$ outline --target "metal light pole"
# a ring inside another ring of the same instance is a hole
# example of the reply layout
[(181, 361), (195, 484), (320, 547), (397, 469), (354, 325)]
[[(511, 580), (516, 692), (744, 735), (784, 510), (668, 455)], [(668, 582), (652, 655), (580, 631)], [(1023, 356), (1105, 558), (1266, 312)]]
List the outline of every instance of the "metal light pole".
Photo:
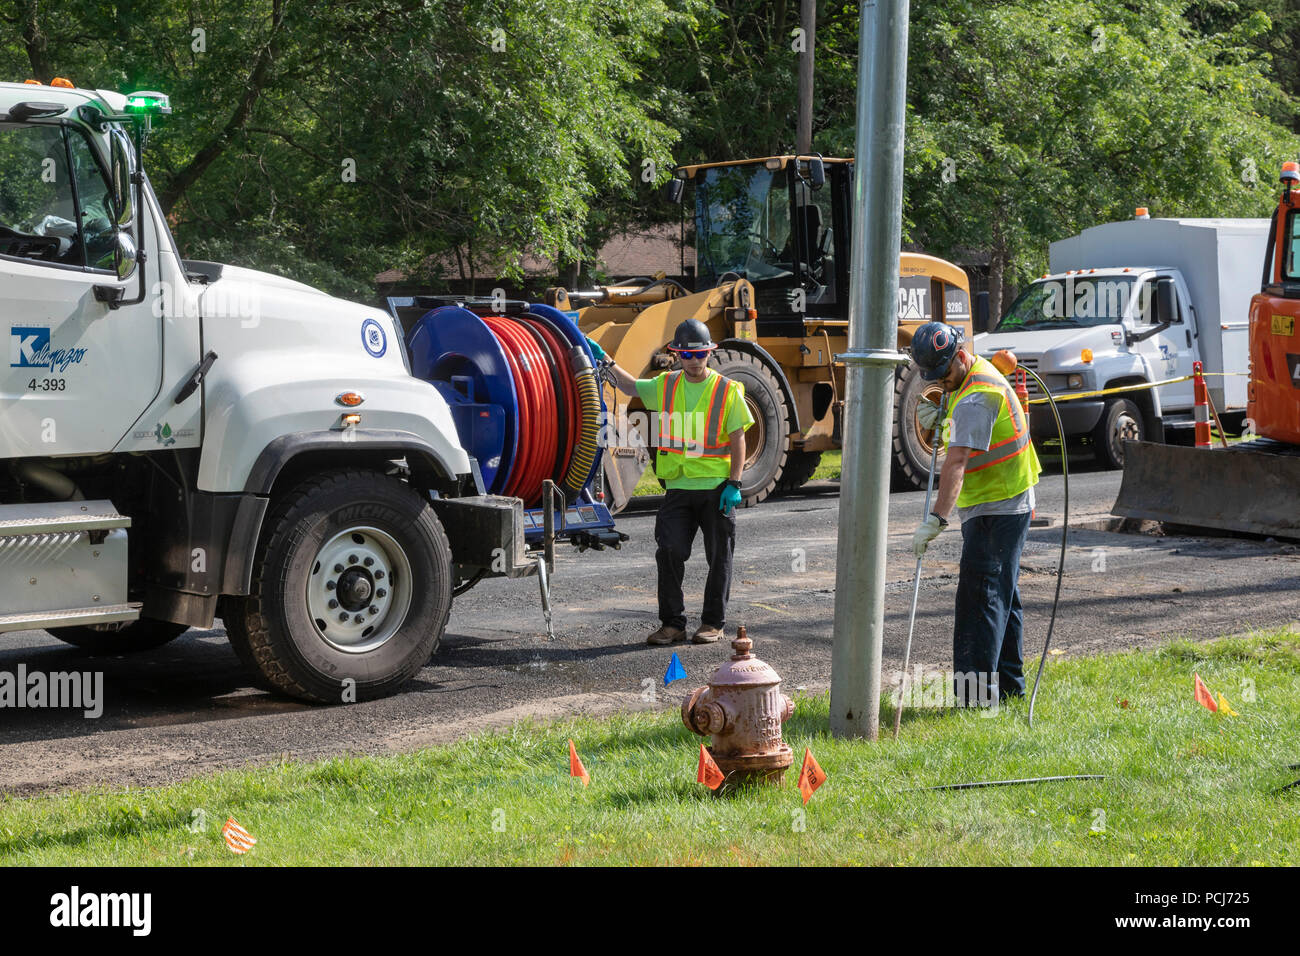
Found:
[(848, 352), (839, 357), (846, 365), (846, 393), (836, 583), (830, 725), (834, 736), (878, 738), (894, 367), (909, 360), (896, 350), (909, 0), (864, 0), (861, 10), (857, 112), (856, 163)]

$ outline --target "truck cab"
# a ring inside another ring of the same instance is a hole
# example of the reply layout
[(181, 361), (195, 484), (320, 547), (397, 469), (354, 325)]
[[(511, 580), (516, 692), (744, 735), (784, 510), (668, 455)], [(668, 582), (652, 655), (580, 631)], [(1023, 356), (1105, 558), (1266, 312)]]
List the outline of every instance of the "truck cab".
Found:
[[(1099, 463), (1112, 468), (1123, 468), (1125, 440), (1162, 441), (1194, 426), (1193, 364), (1202, 362), (1215, 406), (1226, 428), (1240, 428), (1244, 420), (1247, 346), (1245, 311), (1250, 295), (1249, 280), (1243, 282), (1242, 262), (1261, 255), (1267, 226), (1266, 220), (1142, 220), (1105, 224), (1051, 245), (1052, 272), (1034, 281), (1018, 297), (993, 329), (976, 337), (976, 351), (987, 358), (1000, 349), (1013, 350), (1021, 364), (1038, 374), (1056, 399), (1066, 438), (1089, 438)], [(1047, 404), (1031, 406), (1031, 433), (1036, 437), (1056, 438), (1056, 423)], [(1042, 398), (1032, 377), (1028, 384), (1031, 398)], [(1095, 396), (1087, 393), (1126, 388), (1130, 390)]]
[[(510, 557), (494, 573), (524, 565), (517, 510), (486, 500), (445, 401), (432, 385), (411, 376), (401, 328), (394, 316), (268, 273), (182, 258), (140, 160), (152, 120), (171, 111), (163, 94), (83, 90), (57, 78), (51, 85), (0, 83), (0, 307), (9, 358), (0, 368), (0, 542), (10, 569), (0, 582), (0, 632), (39, 628), (92, 651), (114, 653), (154, 646), (222, 617), (237, 654), (273, 689), (318, 702), (388, 694), (427, 661), (443, 632), (456, 579), (491, 559), (465, 552), (497, 537)], [(460, 520), (449, 502), (483, 506), (474, 542), (449, 543), (446, 530)]]

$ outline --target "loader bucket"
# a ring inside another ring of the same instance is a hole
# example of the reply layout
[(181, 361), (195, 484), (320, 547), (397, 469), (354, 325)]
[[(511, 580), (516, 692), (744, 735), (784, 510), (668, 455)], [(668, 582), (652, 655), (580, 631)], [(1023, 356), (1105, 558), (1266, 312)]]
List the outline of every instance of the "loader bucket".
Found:
[(1288, 447), (1263, 441), (1239, 444), (1226, 449), (1207, 449), (1140, 442), (1125, 442), (1124, 474), (1113, 514), (1199, 527), (1300, 539), (1300, 456), (1283, 453)]

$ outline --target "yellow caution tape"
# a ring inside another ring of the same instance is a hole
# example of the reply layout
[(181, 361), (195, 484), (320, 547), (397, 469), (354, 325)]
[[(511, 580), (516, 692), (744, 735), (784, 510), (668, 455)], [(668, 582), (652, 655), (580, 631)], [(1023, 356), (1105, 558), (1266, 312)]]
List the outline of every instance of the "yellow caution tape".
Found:
[[(1186, 381), (1193, 379), (1195, 375), (1187, 375), (1180, 377), (1149, 383), (1141, 383), (1079, 393), (1072, 393), (1065, 395), (1058, 395), (1053, 392), (1053, 399), (1058, 403), (1085, 398), (1154, 388)], [(1248, 373), (1234, 372), (1204, 372), (1201, 377), (1239, 375), (1245, 375)], [(1028, 404), (1046, 404), (1049, 400), (1045, 397), (1029, 399)]]

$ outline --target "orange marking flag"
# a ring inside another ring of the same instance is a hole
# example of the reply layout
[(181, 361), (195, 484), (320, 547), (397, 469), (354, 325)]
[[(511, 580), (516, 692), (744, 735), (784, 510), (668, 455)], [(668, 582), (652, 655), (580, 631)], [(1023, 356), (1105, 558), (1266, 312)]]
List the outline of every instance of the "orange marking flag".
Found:
[(221, 831), (226, 844), (231, 851), (237, 854), (243, 854), (249, 851), (257, 843), (256, 839), (238, 824), (232, 817), (225, 822)]
[(697, 782), (704, 784), (714, 791), (723, 783), (725, 778), (722, 772), (706, 749), (704, 744), (701, 744), (697, 776)]
[(584, 786), (589, 786), (590, 778), (588, 773), (578, 755), (573, 741), (569, 739), (569, 748), (570, 776), (580, 778)]
[(810, 749), (806, 747), (805, 755), (798, 780), (798, 786), (803, 796), (803, 802), (805, 806), (813, 794), (826, 780), (827, 776), (813, 756)]
[(1198, 673), (1194, 673), (1194, 694), (1196, 702), (1200, 704), (1212, 712), (1217, 712), (1218, 706), (1214, 698), (1201, 678)]

